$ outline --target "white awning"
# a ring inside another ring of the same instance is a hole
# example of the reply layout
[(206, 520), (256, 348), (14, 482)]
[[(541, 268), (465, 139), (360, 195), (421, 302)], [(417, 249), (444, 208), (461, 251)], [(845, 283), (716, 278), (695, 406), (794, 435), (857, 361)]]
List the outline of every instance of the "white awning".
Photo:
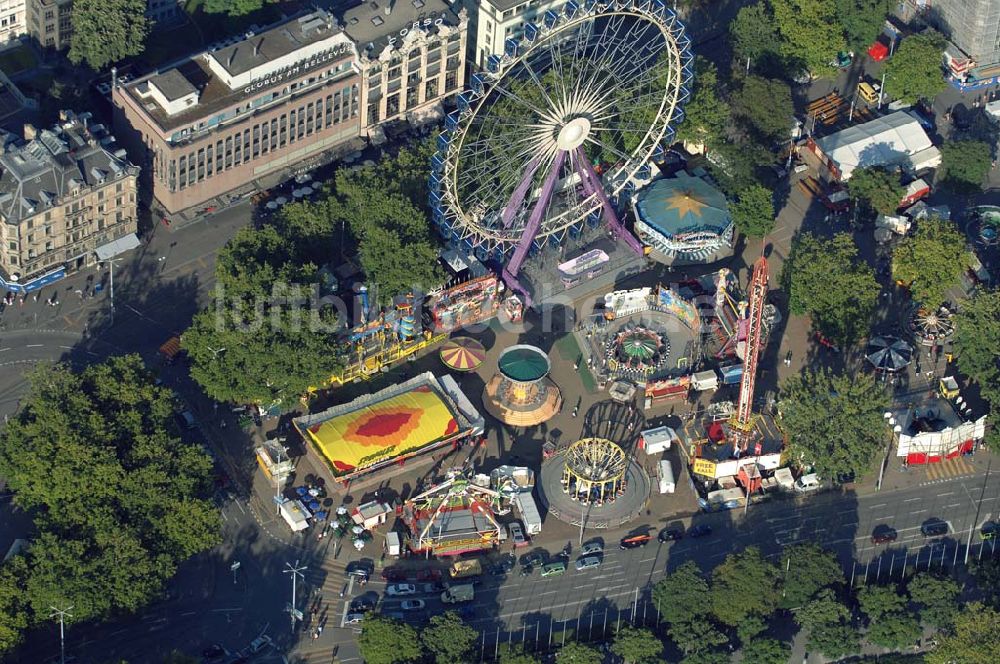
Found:
[(106, 244), (97, 247), (95, 251), (98, 260), (103, 261), (107, 260), (126, 252), (137, 248), (141, 245), (136, 233), (131, 233), (118, 239)]

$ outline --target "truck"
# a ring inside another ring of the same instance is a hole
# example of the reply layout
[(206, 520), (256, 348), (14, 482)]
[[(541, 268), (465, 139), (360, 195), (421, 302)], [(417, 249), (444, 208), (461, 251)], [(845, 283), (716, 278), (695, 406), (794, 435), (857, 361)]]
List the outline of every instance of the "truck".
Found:
[(479, 559), (456, 560), (449, 569), (450, 577), (454, 579), (459, 579), (477, 576), (481, 575), (483, 570)]
[(467, 602), (474, 600), (474, 588), (473, 584), (460, 584), (458, 585), (446, 585), (446, 589), (441, 595), (441, 602), (448, 604)]

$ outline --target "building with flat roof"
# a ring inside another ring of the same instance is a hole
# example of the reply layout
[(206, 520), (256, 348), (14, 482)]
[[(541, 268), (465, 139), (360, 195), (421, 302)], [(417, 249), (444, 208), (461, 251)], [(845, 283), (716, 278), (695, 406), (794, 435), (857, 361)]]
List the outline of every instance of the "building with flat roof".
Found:
[(137, 245), (136, 188), (138, 168), (126, 161), (124, 150), (115, 150), (112, 139), (102, 125), (89, 124), (89, 114), (77, 115), (64, 110), (60, 124), (38, 132), (30, 125), (25, 125), (23, 141), (9, 134), (4, 137), (0, 168), (0, 286), (19, 291), (28, 290)]
[(319, 10), (272, 25), (257, 34), (250, 32), (235, 41), (194, 55), (122, 85), (115, 84), (112, 93), (116, 130), (144, 171), (143, 188), (166, 215), (205, 205), (225, 193), (247, 193), (257, 187), (254, 181), (315, 158), (359, 135), (359, 71), (355, 44), (329, 13)]
[(927, 16), (951, 41), (974, 61), (977, 68), (982, 69), (997, 65), (991, 75), (995, 76), (1000, 75), (1000, 4), (995, 0), (935, 0), (927, 3)]
[(470, 18), (470, 34), (474, 34), (475, 40), (472, 46), (474, 50), (474, 64), (481, 69), (485, 69), (487, 60), (490, 55), (503, 53), (506, 39), (511, 38), (520, 39), (526, 23), (539, 22), (547, 10), (559, 8), (565, 4), (565, 0), (465, 0)]
[(26, 0), (27, 26), (28, 33), (37, 40), (38, 44), (44, 47), (59, 50), (69, 47), (72, 34), (71, 14), (72, 10), (72, 0)]
[(464, 89), (468, 22), (465, 8), (456, 12), (446, 0), (377, 0), (357, 4), (343, 13), (343, 29), (357, 44), (362, 80), (361, 92), (362, 126), (364, 135), (372, 135), (380, 124), (397, 120), (408, 120), (414, 123), (442, 115), (440, 100)]

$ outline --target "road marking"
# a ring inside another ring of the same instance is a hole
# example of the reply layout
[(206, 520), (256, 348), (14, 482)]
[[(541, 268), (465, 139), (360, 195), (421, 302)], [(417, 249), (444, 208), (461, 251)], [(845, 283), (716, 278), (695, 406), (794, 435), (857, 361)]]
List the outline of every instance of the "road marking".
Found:
[(874, 509), (884, 507), (886, 507), (886, 504), (878, 504), (874, 505), (870, 505), (869, 508), (870, 509)]
[(919, 514), (924, 513), (928, 511), (927, 509), (924, 509), (920, 510), (911, 512), (911, 514)]
[(0, 348), (0, 352), (5, 352), (10, 350), (12, 349), (8, 347), (6, 348)]
[(954, 495), (954, 492), (944, 492), (946, 493), (941, 493), (937, 494), (937, 497), (942, 497)]
[(42, 344), (30, 344), (25, 346), (27, 347), (25, 348), (37, 348), (45, 346)]
[(71, 346), (60, 345), (59, 348), (67, 350), (71, 350), (74, 348)]
[(921, 500), (921, 498), (919, 497), (915, 497), (913, 498), (907, 499), (902, 502), (907, 503)]
[(188, 611), (190, 612), (186, 612), (179, 614), (182, 616), (189, 616), (196, 615), (197, 612), (195, 611)]

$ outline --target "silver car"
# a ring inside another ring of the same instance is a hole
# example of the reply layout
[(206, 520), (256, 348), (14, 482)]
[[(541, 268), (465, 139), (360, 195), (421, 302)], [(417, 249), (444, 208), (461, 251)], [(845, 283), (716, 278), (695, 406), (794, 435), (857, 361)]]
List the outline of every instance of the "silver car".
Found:
[(576, 570), (579, 571), (599, 567), (602, 563), (601, 559), (596, 556), (589, 556), (578, 559), (575, 564)]
[(603, 547), (601, 543), (597, 542), (590, 542), (583, 546), (580, 550), (580, 554), (583, 556), (589, 556), (603, 553)]
[(527, 541), (522, 528), (520, 524), (516, 522), (513, 522), (508, 525), (510, 536), (514, 545), (519, 546), (525, 545)]
[(423, 600), (406, 600), (401, 603), (401, 609), (405, 611), (420, 610), (426, 608), (426, 602)]
[(386, 589), (386, 595), (393, 596), (398, 596), (411, 595), (417, 592), (416, 586), (414, 584), (406, 583), (389, 584)]

